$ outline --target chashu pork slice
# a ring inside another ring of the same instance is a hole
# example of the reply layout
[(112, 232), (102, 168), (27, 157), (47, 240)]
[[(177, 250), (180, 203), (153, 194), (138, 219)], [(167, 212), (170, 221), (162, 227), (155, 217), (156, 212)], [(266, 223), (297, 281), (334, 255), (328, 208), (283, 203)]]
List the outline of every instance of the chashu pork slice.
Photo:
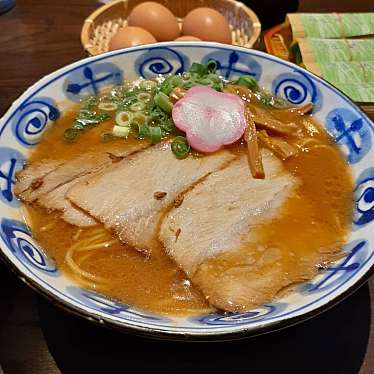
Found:
[(203, 178), (209, 174), (223, 167), (236, 157), (228, 151), (221, 151), (209, 156), (197, 158), (190, 156), (182, 160), (177, 159), (171, 151), (171, 145), (169, 142), (151, 147), (144, 151), (135, 154), (87, 180), (74, 186), (68, 191), (67, 196), (72, 202), (97, 220), (103, 223), (105, 227), (115, 233), (121, 241), (143, 251), (147, 252), (155, 248), (160, 223), (163, 216), (172, 205), (178, 203), (179, 195)]
[(17, 172), (16, 175), (16, 183), (13, 190), (16, 195), (20, 196), (23, 192), (36, 187), (45, 176), (50, 173), (65, 162), (62, 160), (46, 159), (41, 161), (26, 165), (24, 169)]
[(100, 171), (116, 162), (120, 161), (127, 156), (143, 149), (149, 145), (145, 142), (138, 142), (125, 146), (117, 144), (109, 145), (104, 151), (92, 152), (66, 160), (58, 160), (48, 159), (27, 165), (23, 170), (17, 173), (17, 180), (14, 191), (19, 198), (24, 201), (30, 203), (34, 203), (49, 210), (57, 210), (62, 212), (62, 218), (67, 222), (77, 226), (84, 227), (96, 225), (97, 221), (78, 208), (72, 205), (70, 201), (65, 198), (66, 192), (76, 183), (81, 181), (88, 176)]
[(37, 205), (45, 208), (49, 210), (57, 210), (63, 213), (62, 214), (61, 218), (67, 222), (73, 225), (81, 227), (87, 227), (97, 225), (98, 223), (97, 221), (86, 213), (81, 210), (73, 205), (65, 196), (66, 192), (75, 184), (87, 179), (92, 174), (88, 174), (74, 179), (71, 181), (62, 185), (51, 191), (40, 196), (37, 201)]
[(279, 266), (280, 252), (274, 248), (264, 249), (260, 240), (256, 233), (256, 229), (278, 215), (283, 204), (293, 192), (298, 180), (286, 171), (281, 162), (268, 151), (263, 150), (262, 155), (266, 179), (254, 179), (249, 175), (247, 157), (243, 156), (231, 163), (225, 168), (212, 174), (186, 194), (180, 207), (171, 209), (165, 217), (160, 229), (159, 237), (166, 251), (186, 273), (194, 284), (198, 287), (213, 306), (226, 311), (244, 311), (270, 300), (279, 290), (283, 274), (282, 270)]
[[(146, 144), (139, 142), (120, 148), (116, 145), (109, 147), (106, 151), (90, 152), (56, 164), (56, 160), (49, 159), (33, 164), (27, 165), (25, 169), (17, 173), (17, 181), (15, 188), (17, 196), (24, 201), (30, 202), (34, 202), (43, 194), (52, 191), (56, 188), (61, 186), (66, 183), (70, 182), (74, 179), (100, 169), (102, 166), (107, 165), (131, 154), (139, 150), (144, 148)], [(48, 172), (42, 176), (40, 172), (41, 164)], [(17, 185), (22, 180), (22, 186), (28, 185), (28, 188), (21, 190)]]

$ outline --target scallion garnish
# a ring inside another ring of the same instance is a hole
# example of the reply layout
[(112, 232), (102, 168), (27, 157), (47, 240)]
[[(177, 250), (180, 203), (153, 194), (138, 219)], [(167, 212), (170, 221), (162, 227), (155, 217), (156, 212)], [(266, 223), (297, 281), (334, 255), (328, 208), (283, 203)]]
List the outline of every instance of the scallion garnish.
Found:
[(187, 80), (191, 79), (191, 73), (189, 72), (184, 72), (183, 74), (182, 72), (182, 76), (181, 74), (183, 80), (185, 81), (189, 81)]
[(118, 137), (125, 138), (129, 135), (130, 130), (130, 126), (121, 126), (115, 125), (113, 128), (112, 132), (114, 136)]
[(98, 104), (98, 109), (104, 110), (107, 111), (115, 111), (117, 108), (117, 104), (113, 102), (102, 102)]
[(133, 114), (130, 112), (125, 111), (121, 111), (116, 114), (115, 120), (117, 125), (120, 126), (128, 126), (131, 122), (133, 118)]
[(138, 101), (130, 105), (130, 110), (133, 112), (138, 112), (144, 110), (146, 108), (146, 104), (145, 103), (141, 101)]
[(147, 92), (142, 92), (137, 95), (137, 100), (144, 103), (148, 103), (151, 99), (151, 94)]
[(136, 127), (138, 127), (138, 137), (141, 139), (143, 139), (148, 137), (149, 130), (149, 126), (146, 124), (140, 124)]
[(243, 75), (236, 81), (233, 83), (235, 84), (247, 87), (248, 88), (253, 91), (257, 91), (259, 87), (257, 82), (254, 77), (253, 77), (249, 75)]
[(64, 139), (70, 142), (74, 141), (80, 134), (82, 131), (96, 126), (102, 122), (107, 120), (111, 117), (108, 113), (102, 112), (98, 112), (96, 109), (98, 105), (99, 99), (98, 97), (90, 97), (83, 102), (81, 107), (76, 116), (72, 126), (64, 131)]
[(217, 68), (217, 64), (216, 61), (212, 60), (210, 60), (206, 63), (208, 64), (202, 64), (194, 62), (191, 66), (188, 72), (192, 74), (197, 74), (201, 76), (207, 75), (207, 74), (211, 73), (215, 73)]
[(149, 91), (156, 87), (157, 85), (158, 84), (154, 81), (150, 80), (142, 80), (139, 85), (141, 89), (147, 90)]
[(117, 138), (116, 137), (113, 133), (104, 133), (102, 134), (101, 135), (101, 140), (104, 142), (108, 142), (113, 140)]
[(69, 142), (70, 142), (74, 141), (79, 134), (80, 132), (80, 130), (73, 128), (67, 128), (64, 132), (64, 139)]
[(149, 141), (153, 144), (159, 143), (161, 140), (162, 135), (160, 127), (153, 127), (149, 126), (148, 129), (148, 137)]
[(209, 73), (215, 73), (217, 68), (217, 62), (214, 60), (209, 60), (207, 64), (206, 65), (207, 69)]
[(244, 75), (232, 83), (237, 85), (244, 86), (248, 88), (253, 91), (255, 95), (261, 103), (262, 105), (267, 107), (271, 106), (277, 108), (282, 108), (287, 107), (287, 103), (281, 98), (267, 91), (259, 86), (258, 83), (254, 77), (249, 75)]
[(160, 93), (161, 92), (168, 96), (172, 91), (174, 88), (179, 87), (183, 87), (184, 82), (181, 76), (179, 75), (170, 75), (165, 79), (161, 85), (160, 89)]
[(86, 128), (93, 127), (106, 120), (110, 118), (110, 115), (106, 113), (98, 113), (95, 111), (91, 111), (84, 109), (80, 111), (76, 117), (74, 122), (72, 128), (74, 128), (82, 130)]
[(171, 148), (174, 155), (179, 159), (183, 159), (187, 157), (190, 151), (190, 146), (188, 143), (186, 138), (182, 136), (176, 136), (171, 145)]
[(147, 117), (144, 113), (140, 112), (135, 112), (133, 116), (132, 122), (139, 124), (143, 124), (146, 123), (147, 119)]
[(158, 92), (154, 97), (154, 101), (156, 105), (160, 108), (166, 113), (170, 114), (172, 110), (173, 106), (169, 98), (165, 93), (161, 92)]
[(245, 75), (232, 82), (226, 82), (217, 72), (217, 61), (211, 60), (204, 64), (193, 63), (188, 71), (181, 74), (171, 74), (164, 79), (144, 80), (134, 85), (127, 83), (113, 88), (110, 93), (88, 98), (82, 105), (71, 128), (65, 131), (64, 136), (67, 141), (74, 141), (83, 130), (93, 127), (110, 118), (108, 112), (116, 111), (114, 126), (111, 132), (102, 134), (102, 141), (108, 141), (118, 137), (127, 137), (131, 134), (141, 139), (146, 139), (153, 144), (159, 142), (164, 138), (170, 135), (176, 136), (172, 144), (172, 150), (176, 157), (181, 159), (187, 157), (191, 150), (187, 140), (176, 127), (171, 116), (173, 108), (172, 100), (169, 96), (175, 88), (179, 88), (185, 91), (195, 86), (202, 85), (211, 87), (217, 91), (222, 91), (225, 84), (236, 84), (249, 88), (263, 105), (277, 107), (282, 107), (282, 100), (261, 88), (253, 77), (249, 75)]

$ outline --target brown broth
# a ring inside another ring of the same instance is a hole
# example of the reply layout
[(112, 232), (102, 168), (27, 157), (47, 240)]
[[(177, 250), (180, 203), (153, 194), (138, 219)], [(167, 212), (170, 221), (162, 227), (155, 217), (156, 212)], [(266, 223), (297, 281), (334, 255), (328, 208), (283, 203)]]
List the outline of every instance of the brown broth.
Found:
[[(351, 220), (353, 183), (348, 167), (338, 149), (332, 145), (324, 132), (309, 116), (297, 117), (299, 121), (309, 121), (303, 136), (311, 136), (319, 141), (319, 147), (306, 149), (295, 157), (284, 162), (284, 167), (301, 181), (296, 193), (286, 202), (279, 217), (261, 227), (259, 233), (265, 246), (279, 248), (282, 252), (281, 263), (284, 274), (294, 274), (298, 280), (312, 277), (316, 272), (316, 266), (332, 259), (331, 254), (339, 250), (345, 242)], [(80, 265), (82, 269), (105, 279), (105, 284), (95, 283), (88, 286), (100, 292), (146, 310), (168, 314), (185, 314), (196, 313), (209, 307), (202, 295), (190, 285), (184, 273), (160, 250), (148, 258), (129, 247), (117, 242), (108, 248), (100, 248), (94, 251)], [(76, 235), (89, 237), (97, 232), (97, 228), (80, 229), (64, 222), (57, 213), (49, 213), (39, 208), (27, 207), (27, 218), (38, 241), (55, 260), (62, 271), (74, 277), (65, 260), (66, 251), (74, 244)], [(30, 161), (37, 161), (46, 158), (67, 159), (91, 150), (105, 149), (107, 145), (101, 141), (100, 134), (108, 131), (114, 124), (109, 121), (84, 133), (76, 143), (66, 144), (63, 139), (63, 132), (72, 122), (76, 108), (72, 108), (45, 134), (44, 138), (30, 157)], [(283, 120), (295, 120), (295, 114), (286, 115), (277, 113), (273, 114)], [(231, 149), (243, 152), (243, 146), (237, 145)], [(305, 262), (308, 258), (312, 259), (305, 272)], [(113, 240), (108, 232), (104, 240)], [(120, 143), (126, 144), (124, 140), (115, 140)], [(289, 139), (292, 143), (297, 140)]]

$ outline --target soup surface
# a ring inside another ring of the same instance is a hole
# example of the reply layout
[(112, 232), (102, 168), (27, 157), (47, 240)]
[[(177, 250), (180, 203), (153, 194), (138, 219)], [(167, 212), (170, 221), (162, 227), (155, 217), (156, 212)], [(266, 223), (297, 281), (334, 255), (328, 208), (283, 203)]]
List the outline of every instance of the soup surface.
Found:
[[(79, 228), (63, 221), (58, 213), (45, 211), (45, 209), (29, 206), (27, 210), (26, 219), (36, 238), (57, 263), (60, 269), (84, 286), (143, 309), (166, 314), (188, 314), (199, 313), (210, 308), (204, 297), (190, 282), (185, 274), (164, 252), (160, 245), (149, 257), (121, 243), (100, 225), (89, 228)], [(300, 121), (305, 131), (304, 144), (298, 139), (291, 138), (287, 141), (296, 144), (301, 150), (296, 156), (283, 161), (284, 167), (301, 181), (295, 192), (286, 202), (276, 218), (258, 228), (258, 233), (264, 246), (279, 248), (282, 256), (278, 261), (286, 277), (298, 272), (298, 280), (309, 279), (318, 273), (318, 267), (322, 267), (339, 257), (339, 251), (346, 240), (351, 220), (352, 204), (352, 180), (348, 167), (339, 151), (329, 140), (327, 135), (310, 116), (297, 116), (290, 114), (291, 118), (285, 118), (276, 111), (273, 115), (282, 120)], [(113, 119), (108, 120), (97, 127), (83, 133), (77, 142), (68, 143), (64, 141), (63, 133), (73, 122), (78, 107), (72, 107), (48, 130), (40, 143), (31, 155), (29, 161), (34, 162), (47, 158), (58, 159), (69, 159), (92, 150), (105, 149), (110, 143), (102, 143), (100, 135), (109, 131), (113, 126)], [(78, 265), (85, 276), (78, 276), (66, 255), (74, 247), (73, 264)], [(229, 149), (233, 152), (240, 153), (245, 152), (244, 144), (236, 144)], [(113, 141), (125, 147), (138, 140), (130, 140), (117, 139)], [(313, 259), (313, 263), (308, 264), (309, 257)], [(318, 257), (317, 266), (314, 262)], [(83, 246), (85, 251), (79, 251)]]

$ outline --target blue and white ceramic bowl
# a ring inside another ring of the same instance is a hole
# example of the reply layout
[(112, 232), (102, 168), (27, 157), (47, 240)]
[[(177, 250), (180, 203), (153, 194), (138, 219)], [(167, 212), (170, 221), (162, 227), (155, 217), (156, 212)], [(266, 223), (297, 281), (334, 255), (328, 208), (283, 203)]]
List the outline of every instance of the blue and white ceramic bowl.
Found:
[[(326, 309), (354, 290), (365, 281), (373, 268), (374, 260), (374, 137), (374, 125), (348, 98), (324, 81), (297, 66), (260, 52), (232, 46), (197, 42), (191, 43), (168, 43), (132, 48), (85, 59), (63, 68), (42, 79), (26, 91), (10, 108), (0, 122), (0, 243), (2, 256), (24, 281), (58, 304), (86, 318), (110, 326), (163, 338), (211, 340), (209, 339), (229, 339), (262, 333), (290, 325), (312, 316)], [(72, 104), (110, 85), (121, 83), (123, 79), (148, 78), (161, 74), (181, 72), (189, 68), (191, 62), (206, 62), (210, 59), (217, 60), (219, 73), (228, 79), (243, 74), (250, 74), (259, 80), (260, 84), (297, 105), (309, 102), (314, 102), (314, 116), (326, 129), (345, 155), (355, 178), (354, 205), (354, 220), (349, 240), (344, 249), (345, 257), (311, 281), (304, 284), (288, 296), (245, 313), (223, 315), (216, 313), (192, 317), (168, 317), (151, 314), (83, 289), (64, 276), (32, 237), (32, 232), (24, 223), (20, 204), (14, 196), (12, 190), (16, 171), (21, 168), (30, 151), (36, 146), (46, 128), (53, 125), (63, 110)]]

